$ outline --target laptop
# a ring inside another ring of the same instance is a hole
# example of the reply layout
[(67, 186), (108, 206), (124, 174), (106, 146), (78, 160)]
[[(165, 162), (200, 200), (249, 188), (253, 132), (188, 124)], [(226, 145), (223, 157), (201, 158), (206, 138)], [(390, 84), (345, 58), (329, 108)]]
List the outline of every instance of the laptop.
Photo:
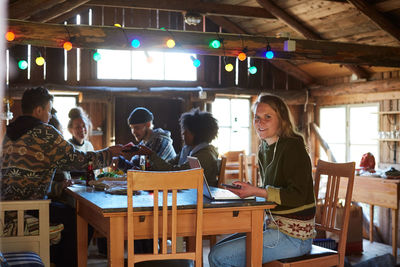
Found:
[[(210, 199), (215, 201), (236, 200), (255, 200), (255, 196), (248, 197), (244, 199), (241, 198), (228, 190), (209, 186), (205, 176), (203, 176), (203, 195)], [(195, 168), (202, 168), (198, 159), (195, 157), (187, 156), (188, 161), (189, 165), (192, 169)]]

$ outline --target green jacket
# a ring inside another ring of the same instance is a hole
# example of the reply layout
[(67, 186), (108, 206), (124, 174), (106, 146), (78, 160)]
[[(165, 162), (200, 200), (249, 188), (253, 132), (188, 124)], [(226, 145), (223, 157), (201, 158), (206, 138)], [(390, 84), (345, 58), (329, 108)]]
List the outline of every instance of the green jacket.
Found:
[[(217, 185), (218, 166), (217, 162), (218, 158), (218, 154), (216, 149), (213, 145), (209, 145), (190, 155), (199, 159), (201, 165), (204, 170), (204, 174), (206, 178), (209, 185), (216, 187)], [(187, 161), (181, 165), (178, 164), (182, 150), (176, 157), (168, 161), (165, 161), (159, 157), (156, 153), (152, 153), (149, 158), (151, 163), (151, 170), (169, 171), (191, 169)]]
[(286, 216), (296, 215), (305, 218), (315, 216), (315, 199), (313, 185), (311, 161), (302, 139), (296, 138), (284, 138), (280, 137), (278, 141), (270, 146), (264, 141), (261, 143), (259, 153), (259, 160), (260, 174), (263, 182), (263, 186), (267, 189), (268, 195), (268, 200), (278, 203), (276, 208), (270, 211), (274, 214)]

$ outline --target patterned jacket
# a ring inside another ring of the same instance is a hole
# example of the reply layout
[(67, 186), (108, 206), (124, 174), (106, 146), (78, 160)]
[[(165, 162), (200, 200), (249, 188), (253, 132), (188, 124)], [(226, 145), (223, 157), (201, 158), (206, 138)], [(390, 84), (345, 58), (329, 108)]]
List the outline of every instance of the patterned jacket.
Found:
[[(81, 152), (75, 149), (73, 145), (65, 140), (60, 133), (52, 126), (41, 122), (33, 117), (27, 116), (21, 116), (14, 122), (7, 127), (7, 133), (3, 141), (2, 159), (1, 195), (1, 200), (19, 200), (42, 199), (46, 196), (53, 178), (56, 169), (63, 170), (86, 170), (88, 162), (93, 161), (94, 168), (102, 168), (111, 164), (112, 156), (108, 149), (92, 152)], [(31, 123), (31, 127), (24, 126)]]

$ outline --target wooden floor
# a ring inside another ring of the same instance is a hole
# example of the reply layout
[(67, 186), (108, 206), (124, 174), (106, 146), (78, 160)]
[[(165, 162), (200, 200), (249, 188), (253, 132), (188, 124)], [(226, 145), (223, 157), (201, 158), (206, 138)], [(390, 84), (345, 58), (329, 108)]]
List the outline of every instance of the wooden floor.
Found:
[[(391, 246), (375, 242), (371, 243), (367, 240), (364, 240), (363, 244), (363, 248), (364, 252), (360, 255), (352, 255), (347, 257), (352, 265), (356, 264), (360, 262), (366, 261), (369, 259), (392, 252)], [(107, 267), (107, 257), (100, 255), (97, 251), (97, 247), (92, 245), (89, 246), (88, 267)], [(208, 258), (209, 249), (210, 249), (208, 240), (203, 240), (203, 251), (204, 267), (209, 267)], [(400, 248), (398, 250), (397, 264), (400, 264)]]

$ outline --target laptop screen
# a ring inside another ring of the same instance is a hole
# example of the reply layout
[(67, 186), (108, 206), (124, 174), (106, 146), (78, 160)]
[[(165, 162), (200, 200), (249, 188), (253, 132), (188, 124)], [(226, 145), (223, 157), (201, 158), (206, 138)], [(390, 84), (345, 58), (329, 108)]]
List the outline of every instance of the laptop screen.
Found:
[[(213, 199), (213, 197), (211, 193), (210, 189), (205, 176), (203, 174), (203, 195), (210, 199)], [(197, 168), (201, 168), (200, 162), (199, 162), (198, 158), (189, 156), (187, 158), (189, 165), (192, 169)]]

